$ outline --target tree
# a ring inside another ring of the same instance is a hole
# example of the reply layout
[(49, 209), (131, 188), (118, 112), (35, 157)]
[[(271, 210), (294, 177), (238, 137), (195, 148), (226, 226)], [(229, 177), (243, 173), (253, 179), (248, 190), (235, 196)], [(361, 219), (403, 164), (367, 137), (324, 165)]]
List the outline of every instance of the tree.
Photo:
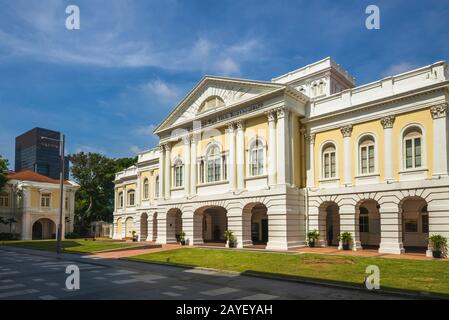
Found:
[(6, 175), (8, 171), (8, 160), (3, 158), (0, 154), (0, 191), (6, 184), (7, 179)]
[(75, 232), (85, 234), (88, 230), (91, 222), (100, 220), (112, 222), (114, 205), (114, 185), (115, 173), (124, 169), (136, 163), (138, 158), (129, 158), (111, 159), (101, 154), (95, 153), (80, 153), (70, 155), (69, 158), (72, 164), (71, 171), (73, 177), (80, 187), (76, 194), (75, 211)]

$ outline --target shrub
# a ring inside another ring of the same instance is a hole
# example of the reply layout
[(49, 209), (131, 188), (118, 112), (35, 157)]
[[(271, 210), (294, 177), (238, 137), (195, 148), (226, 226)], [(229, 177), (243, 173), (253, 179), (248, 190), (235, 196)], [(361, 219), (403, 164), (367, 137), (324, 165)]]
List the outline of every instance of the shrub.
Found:
[(437, 234), (433, 234), (433, 235), (429, 237), (429, 241), (431, 246), (434, 251), (444, 251), (447, 249), (447, 245), (448, 239), (445, 237), (441, 235)]
[(340, 235), (339, 236), (339, 240), (342, 241), (343, 244), (350, 244), (352, 240), (352, 236), (350, 232), (344, 232)]
[(0, 233), (0, 240), (6, 241), (13, 240), (19, 240), (19, 236), (18, 234), (10, 233)]

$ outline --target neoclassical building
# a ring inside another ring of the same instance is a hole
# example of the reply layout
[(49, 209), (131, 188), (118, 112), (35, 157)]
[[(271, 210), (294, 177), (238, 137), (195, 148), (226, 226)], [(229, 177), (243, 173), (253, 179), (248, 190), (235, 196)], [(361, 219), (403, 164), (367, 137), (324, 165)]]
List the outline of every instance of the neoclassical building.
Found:
[[(31, 171), (27, 170), (19, 172), (12, 172), (7, 175), (7, 184), (0, 192), (0, 216), (4, 222), (11, 222), (6, 224), (0, 223), (0, 233), (12, 233), (20, 236), (22, 240), (56, 239), (57, 227), (59, 222), (60, 202), (60, 181)], [(64, 183), (64, 204), (63, 209), (64, 221), (62, 225), (63, 235), (73, 231), (75, 204), (75, 194), (79, 187), (75, 182), (66, 180)]]
[(196, 85), (155, 130), (160, 139), (159, 147), (138, 155), (138, 164), (116, 175), (115, 187), (114, 238), (119, 239), (132, 236), (134, 230), (142, 240), (170, 243), (176, 242), (181, 232), (185, 233), (188, 244), (224, 243), (224, 230), (230, 230), (236, 235), (238, 248), (264, 244), (267, 249), (283, 250), (306, 246), (306, 231), (319, 230), (321, 246), (340, 246), (337, 235), (346, 231), (353, 234), (353, 250), (369, 247), (387, 253), (402, 253), (406, 250), (426, 250), (428, 234), (438, 233), (449, 237), (448, 119), (449, 81), (447, 63), (440, 62), (357, 87), (353, 77), (329, 57), (268, 81), (258, 81), (206, 76)]

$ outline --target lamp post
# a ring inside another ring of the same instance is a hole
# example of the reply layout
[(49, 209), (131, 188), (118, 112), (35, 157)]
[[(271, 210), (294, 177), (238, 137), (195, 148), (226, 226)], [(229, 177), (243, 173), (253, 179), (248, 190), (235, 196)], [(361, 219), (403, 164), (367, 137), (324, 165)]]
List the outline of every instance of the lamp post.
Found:
[(59, 255), (62, 250), (62, 237), (63, 215), (64, 195), (64, 191), (65, 159), (64, 155), (65, 141), (65, 136), (61, 132), (60, 139), (56, 139), (45, 137), (43, 137), (40, 139), (54, 141), (60, 143), (60, 157), (61, 155), (60, 162), (60, 199), (59, 218), (57, 234), (57, 242), (56, 251)]

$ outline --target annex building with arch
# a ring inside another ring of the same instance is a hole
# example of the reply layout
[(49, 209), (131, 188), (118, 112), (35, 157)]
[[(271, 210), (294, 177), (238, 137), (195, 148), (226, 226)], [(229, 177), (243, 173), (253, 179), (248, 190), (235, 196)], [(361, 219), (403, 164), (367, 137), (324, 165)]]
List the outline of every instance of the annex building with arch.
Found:
[(275, 250), (285, 250), (306, 246), (306, 232), (316, 230), (320, 233), (319, 245), (342, 247), (337, 237), (343, 232), (350, 232), (353, 237), (352, 249), (375, 248), (380, 252), (401, 254), (408, 250), (427, 250), (429, 234), (437, 233), (449, 237), (449, 193), (448, 122), (449, 80), (447, 63), (439, 62), (357, 87), (354, 78), (331, 58), (326, 58), (268, 81), (262, 81), (206, 76), (179, 102), (154, 131), (160, 140), (157, 147), (139, 154), (137, 164), (115, 175), (114, 239), (124, 239), (137, 233), (140, 240), (175, 244), (183, 231), (188, 245), (225, 244), (224, 231), (229, 229), (236, 236), (238, 248), (260, 246)]

